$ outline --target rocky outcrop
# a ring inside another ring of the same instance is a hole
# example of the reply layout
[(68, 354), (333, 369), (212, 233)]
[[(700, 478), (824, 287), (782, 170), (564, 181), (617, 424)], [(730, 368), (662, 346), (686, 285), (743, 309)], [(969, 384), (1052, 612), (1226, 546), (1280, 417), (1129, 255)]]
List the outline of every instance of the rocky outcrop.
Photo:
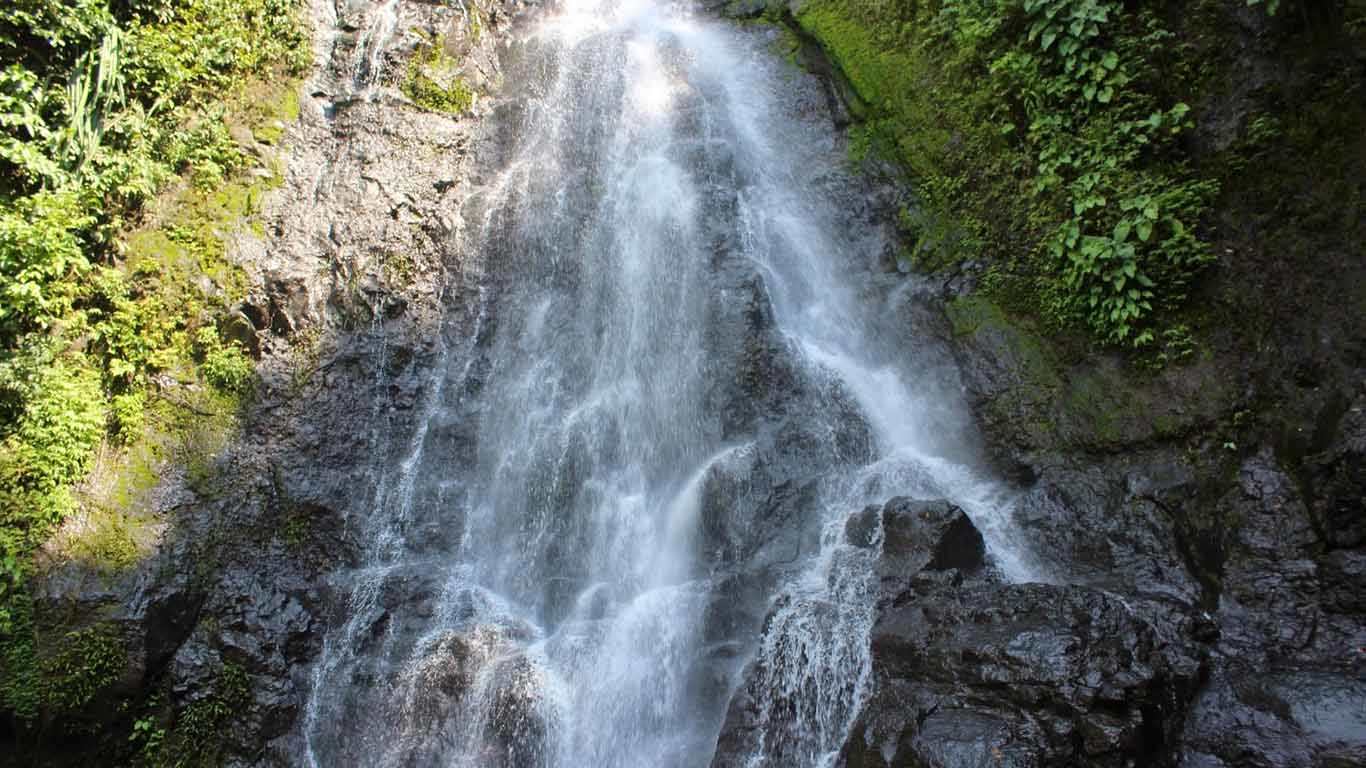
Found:
[[(285, 185), (263, 201), (259, 228), (231, 235), (229, 253), (250, 277), (247, 297), (223, 330), (259, 358), (256, 395), (241, 418), (241, 432), (205, 467), (161, 466), (162, 479), (142, 503), (162, 534), (153, 554), (123, 574), (108, 574), (74, 561), (52, 568), (35, 588), (40, 617), (69, 627), (112, 626), (127, 657), (114, 685), (99, 694), (97, 720), (78, 723), (85, 736), (31, 745), (25, 757), (39, 764), (98, 756), (95, 764), (126, 764), (141, 749), (143, 759), (203, 764), (291, 765), (299, 753), (294, 734), (309, 692), (308, 666), (320, 650), (324, 632), (342, 606), (329, 575), (355, 564), (363, 532), (350, 523), (373, 503), (374, 478), (397, 459), (392, 446), (412, 430), (415, 408), (435, 382), (415, 372), (437, 356), (442, 333), (466, 334), (479, 309), (470, 275), (479, 275), (483, 265), (463, 250), (460, 212), (471, 170), (469, 149), (498, 79), (499, 54), (521, 3), (480, 3), (477, 22), (455, 5), (318, 1), (310, 5), (315, 31), (315, 73), (301, 86), (301, 116), (280, 142)], [(476, 93), (466, 114), (446, 114), (419, 108), (400, 89), (414, 51), (436, 39), (445, 42), (444, 54)]]
[[(1116, 360), (1063, 363), (1053, 344), (981, 299), (950, 299), (948, 315), (964, 378), (998, 459), (1025, 489), (1012, 512), (1020, 534), (1049, 572), (1068, 582), (1097, 587), (1121, 596), (1152, 622), (1164, 620), (1146, 606), (1176, 604), (1184, 612), (1210, 616), (1202, 636), (1210, 671), (1189, 694), (1189, 714), (1175, 752), (1164, 758), (1198, 766), (1351, 765), (1366, 759), (1366, 722), (1354, 715), (1327, 714), (1360, 710), (1366, 615), (1353, 597), (1361, 586), (1361, 414), (1363, 400), (1351, 353), (1327, 366), (1315, 365), (1317, 384), (1338, 394), (1312, 389), (1306, 401), (1281, 414), (1257, 414), (1249, 399), (1260, 392), (1304, 389), (1271, 369), (1242, 390), (1210, 360), (1166, 369), (1148, 379), (1119, 376), (1124, 366)], [(1316, 358), (1319, 352), (1291, 345), (1282, 371), (1295, 369), (1294, 358)]]
[(919, 765), (952, 767), (996, 764), (1012, 766), (1085, 764), (1095, 766), (1170, 765), (1173, 747), (1179, 736), (1189, 692), (1195, 685), (1200, 665), (1192, 641), (1180, 634), (1182, 627), (1150, 624), (1114, 595), (1078, 587), (962, 583), (957, 575), (925, 569), (895, 599), (902, 603), (882, 611), (872, 639), (877, 687), (843, 753), (849, 766)]
[[(1200, 301), (1219, 304), (1205, 349), (1151, 371), (1072, 339), (1052, 339), (978, 292), (961, 274), (924, 277), (941, 288), (942, 321), (919, 324), (953, 351), (965, 390), (997, 467), (1021, 489), (1012, 511), (1013, 536), (1047, 577), (1070, 586), (1001, 584), (986, 571), (932, 569), (932, 549), (902, 550), (893, 534), (878, 566), (883, 592), (873, 636), (874, 691), (841, 757), (849, 765), (1062, 765), (1333, 766), (1366, 763), (1366, 723), (1360, 718), (1366, 625), (1363, 603), (1362, 415), (1362, 330), (1333, 317), (1354, 299), (1342, 276), (1360, 277), (1361, 263), (1334, 231), (1324, 231), (1310, 266), (1259, 241), (1242, 200), (1231, 203), (1221, 267)], [(750, 668), (731, 702), (715, 765), (744, 764), (760, 703), (748, 691), (758, 671)], [(849, 542), (869, 546), (886, 513), (874, 507), (850, 520)], [(1247, 111), (1254, 92), (1238, 89), (1205, 111), (1226, 117)], [(813, 52), (833, 99), (849, 99), (839, 72)], [(763, 4), (717, 3), (730, 16), (753, 17)], [(1262, 82), (1287, 75), (1264, 61), (1251, 63)], [(929, 549), (947, 540), (939, 529), (915, 529)], [(1264, 46), (1250, 42), (1237, 56), (1255, 59)]]
[[(1186, 737), (1189, 760), (1197, 766), (1332, 766), (1366, 762), (1366, 650), (1366, 629), (1358, 596), (1366, 582), (1361, 549), (1336, 543), (1352, 539), (1351, 528), (1322, 528), (1327, 521), (1312, 515), (1301, 491), (1269, 453), (1258, 454), (1241, 463), (1235, 485), (1219, 503), (1229, 518), (1239, 522), (1229, 535), (1219, 605), (1214, 615), (1221, 632), (1213, 650), (1217, 663), (1209, 684), (1196, 701)], [(1342, 445), (1319, 459), (1331, 463), (1360, 461), (1360, 419), (1356, 420)], [(1317, 497), (1322, 509), (1336, 507), (1340, 501)]]
[[(1012, 514), (1019, 534), (1048, 572), (1065, 581), (1121, 596), (1147, 621), (1161, 625), (1175, 604), (1183, 615), (1199, 615), (1208, 671), (1197, 687), (1186, 689), (1188, 718), (1162, 760), (1200, 766), (1351, 765), (1366, 759), (1366, 724), (1358, 717), (1325, 714), (1360, 709), (1366, 617), (1357, 601), (1341, 597), (1360, 588), (1362, 550), (1360, 527), (1361, 393), (1338, 399), (1315, 390), (1297, 411), (1313, 413), (1312, 428), (1277, 423), (1284, 414), (1258, 415), (1248, 400), (1254, 393), (1299, 387), (1269, 370), (1255, 388), (1237, 389), (1238, 378), (1219, 374), (1213, 360), (1169, 368), (1147, 378), (1120, 375), (1125, 366), (1115, 359), (1064, 363), (1054, 344), (979, 298), (950, 298), (947, 313), (966, 385), (1000, 463), (1024, 488)], [(1318, 372), (1341, 393), (1353, 391), (1351, 355)]]
[[(1161, 622), (1166, 613), (1149, 613), (1149, 606), (1175, 604), (1186, 614), (1209, 615), (1202, 637), (1210, 671), (1189, 694), (1189, 714), (1175, 752), (1163, 759), (1201, 766), (1321, 766), (1355, 764), (1366, 758), (1366, 721), (1352, 713), (1360, 710), (1366, 617), (1358, 600), (1343, 596), (1360, 592), (1363, 543), (1360, 527), (1362, 394), (1351, 379), (1352, 355), (1316, 368), (1316, 382), (1340, 393), (1309, 392), (1310, 400), (1285, 413), (1259, 415), (1247, 404), (1253, 393), (1301, 388), (1269, 370), (1256, 386), (1239, 391), (1207, 361), (1165, 370), (1150, 379), (1118, 377), (1116, 360), (1062, 363), (1053, 344), (980, 299), (950, 299), (948, 314), (965, 381), (1001, 465), (1018, 478), (1025, 491), (1012, 512), (1021, 537), (1049, 572), (1068, 582), (1096, 587), (1123, 597), (1150, 621)], [(1286, 427), (1295, 412), (1313, 414), (1305, 426)], [(1292, 346), (1285, 358), (1316, 357), (1318, 352)]]
[[(1198, 639), (1209, 630), (1208, 621), (1171, 604), (1154, 604), (1141, 609), (1119, 596), (1091, 587), (1007, 583), (989, 566), (980, 534), (963, 512), (947, 502), (897, 498), (851, 518), (845, 532), (851, 545), (878, 549), (879, 595), (872, 634), (872, 691), (841, 752), (841, 761), (852, 768), (903, 766), (940, 767), (1074, 765), (1112, 766), (1173, 764), (1191, 694), (1198, 684), (1204, 651)], [(756, 702), (743, 695), (733, 699), (713, 766), (744, 765)]]
[[(853, 516), (844, 532), (851, 549), (874, 559), (877, 595), (871, 641), (870, 693), (840, 754), (848, 766), (1346, 766), (1366, 763), (1366, 607), (1365, 404), (1357, 333), (1287, 317), (1266, 345), (1289, 359), (1243, 366), (1229, 350), (1139, 381), (1121, 359), (1065, 356), (1032, 329), (950, 280), (943, 324), (915, 304), (916, 331), (934, 331), (952, 349), (997, 463), (1020, 487), (1013, 514), (1020, 540), (1057, 584), (1010, 584), (993, 570), (973, 522), (949, 503), (896, 499)], [(50, 747), (119, 760), (133, 719), (167, 731), (166, 744), (237, 765), (287, 765), (301, 752), (296, 729), (325, 630), (352, 614), (376, 646), (397, 623), (428, 618), (439, 587), (427, 574), (395, 572), (374, 605), (356, 609), (329, 576), (356, 565), (365, 516), (438, 382), (427, 374), (455, 340), (487, 343), (479, 319), (479, 288), (498, 289), (483, 260), (518, 254), (468, 252), (463, 227), (481, 171), (470, 152), (479, 132), (467, 118), (422, 111), (397, 89), (414, 47), (441, 38), (446, 55), (464, 57), (477, 90), (498, 87), (498, 47), (519, 3), (488, 4), (477, 36), (455, 5), (317, 2), (319, 72), (307, 85), (303, 120), (289, 129), (287, 186), (265, 204), (264, 237), (241, 236), (234, 250), (254, 285), (224, 332), (260, 356), (261, 386), (240, 438), (210, 466), (168, 472), (151, 503), (167, 530), (156, 555), (118, 578), (69, 564), (48, 574), (37, 593), (48, 614), (113, 624), (128, 655), (100, 718), (117, 740)], [(713, 765), (742, 765), (753, 745), (758, 707), (740, 651), (763, 627), (771, 587), (821, 544), (814, 513), (820, 469), (870, 458), (873, 438), (844, 391), (801, 378), (755, 269), (719, 240), (709, 286), (718, 299), (706, 350), (718, 365), (707, 397), (725, 439), (759, 436), (713, 459), (698, 478), (699, 554), (720, 582), (702, 616), (706, 653), (692, 674), (699, 709), (725, 699), (739, 674)], [(475, 722), (498, 755), (530, 755), (545, 726), (536, 710), (534, 665), (496, 637), (473, 632), (433, 638), (405, 684), (413, 723)], [(419, 515), (407, 523), (412, 540), (446, 552), (456, 525)], [(472, 443), (461, 418), (435, 420), (432, 435), (457, 456)], [(885, 219), (888, 200), (838, 200), (851, 218)], [(750, 18), (765, 4), (740, 0), (727, 13)], [(734, 190), (717, 189), (717, 205), (733, 204)], [(516, 103), (504, 103), (503, 123), (517, 119)], [(1284, 408), (1284, 419), (1242, 413)], [(376, 14), (396, 7), (392, 27)]]

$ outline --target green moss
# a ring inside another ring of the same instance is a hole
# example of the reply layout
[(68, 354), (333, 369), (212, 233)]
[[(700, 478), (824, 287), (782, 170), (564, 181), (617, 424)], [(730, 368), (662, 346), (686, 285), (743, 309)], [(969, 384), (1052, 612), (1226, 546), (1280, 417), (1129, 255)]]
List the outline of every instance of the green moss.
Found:
[(1041, 389), (1050, 390), (1061, 386), (1056, 359), (1043, 338), (1011, 320), (999, 306), (980, 294), (954, 298), (944, 306), (955, 335), (979, 335), (982, 342), (999, 346), (1013, 363), (1013, 368), (1024, 380)]
[[(1006, 146), (977, 113), (983, 95), (957, 85), (942, 52), (924, 44), (908, 44), (897, 36), (903, 21), (886, 16), (859, 0), (820, 0), (805, 4), (796, 18), (803, 29), (819, 42), (852, 87), (856, 98), (846, 99), (853, 117), (863, 122), (854, 133), (850, 151), (856, 161), (871, 152), (898, 163), (912, 178), (919, 201), (914, 207), (918, 231), (928, 235), (911, 249), (918, 266), (933, 270), (967, 257), (990, 255), (994, 247), (1010, 245), (994, 241), (983, 217), (1015, 216), (1022, 196), (1010, 187), (1015, 174), (1005, 169), (1015, 161), (1005, 155)], [(999, 205), (1006, 197), (1013, 197), (1014, 205)]]
[(426, 110), (455, 115), (459, 115), (469, 111), (477, 95), (459, 74), (459, 63), (446, 52), (444, 37), (420, 46), (410, 60), (400, 90), (417, 105)]
[(968, 338), (968, 343), (983, 351), (984, 357), (995, 361), (1005, 369), (1003, 384), (984, 405), (984, 417), (989, 425), (1019, 444), (1039, 447), (1055, 444), (1057, 428), (1052, 417), (1053, 405), (1062, 386), (1057, 358), (1048, 342), (1005, 313), (1000, 307), (981, 295), (956, 298), (945, 305), (946, 314), (956, 335)]
[(483, 12), (478, 3), (471, 0), (468, 4), (468, 16), (467, 16), (470, 40), (477, 45), (482, 38), (484, 30), (484, 21)]
[(475, 94), (461, 78), (453, 77), (444, 86), (424, 73), (418, 72), (409, 76), (405, 81), (402, 90), (417, 105), (427, 110), (456, 115), (465, 113), (472, 107)]
[(879, 40), (874, 31), (852, 16), (846, 6), (832, 2), (806, 3), (796, 17), (802, 28), (822, 43), (866, 103), (890, 111), (898, 111), (899, 102), (910, 96), (915, 76), (924, 70), (913, 57)]
[(254, 138), (259, 142), (268, 145), (278, 144), (288, 126), (298, 120), (301, 108), (298, 90), (294, 82), (290, 81), (277, 88), (275, 93), (253, 100), (257, 113), (253, 119), (254, 126), (252, 130)]
[(142, 554), (134, 535), (138, 522), (121, 511), (95, 508), (89, 511), (84, 522), (84, 530), (73, 536), (65, 548), (67, 556), (86, 562), (96, 569), (109, 574), (126, 570), (135, 565)]
[[(1095, 13), (1072, 7), (1074, 0), (1042, 0), (1021, 6), (950, 2), (928, 5), (879, 3), (872, 0), (810, 0), (795, 15), (802, 28), (819, 41), (858, 94), (851, 109), (864, 123), (850, 144), (856, 160), (870, 150), (898, 163), (909, 174), (918, 198), (909, 259), (919, 270), (934, 271), (968, 258), (1000, 265), (1025, 283), (1038, 283), (1028, 314), (1085, 326), (1100, 340), (1137, 346), (1150, 345), (1167, 310), (1183, 302), (1190, 279), (1209, 258), (1208, 249), (1191, 234), (1214, 185), (1195, 178), (1175, 157), (1171, 137), (1188, 126), (1186, 104), (1167, 102), (1153, 53), (1170, 37), (1154, 15), (1095, 0)], [(1061, 27), (1054, 18), (1082, 19)]]
[(802, 40), (795, 31), (785, 24), (776, 23), (772, 26), (777, 30), (778, 34), (772, 45), (774, 52), (795, 66), (800, 65), (799, 55), (802, 48)]
[(312, 528), (312, 521), (306, 509), (298, 506), (291, 506), (285, 516), (284, 524), (281, 529), (281, 540), (292, 549), (299, 549), (308, 539), (308, 535)]
[(410, 254), (399, 252), (392, 252), (386, 254), (383, 258), (381, 267), (386, 284), (392, 289), (400, 290), (411, 286), (417, 275), (416, 263)]
[(1080, 433), (1070, 437), (1082, 443), (1097, 442), (1103, 444), (1118, 443), (1125, 435), (1125, 427), (1144, 415), (1130, 395), (1130, 390), (1124, 383), (1108, 379), (1093, 369), (1086, 369), (1081, 371), (1070, 380), (1061, 400), (1061, 404), (1070, 418), (1082, 426)]

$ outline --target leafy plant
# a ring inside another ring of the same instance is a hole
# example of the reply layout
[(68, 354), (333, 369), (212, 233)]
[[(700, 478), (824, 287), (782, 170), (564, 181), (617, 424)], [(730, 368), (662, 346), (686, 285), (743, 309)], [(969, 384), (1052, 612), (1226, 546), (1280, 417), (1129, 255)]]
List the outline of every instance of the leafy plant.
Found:
[(157, 720), (149, 715), (135, 720), (128, 741), (139, 746), (139, 753), (145, 761), (158, 755), (166, 735), (165, 729), (159, 726)]
[(1152, 63), (1171, 37), (1156, 14), (1111, 0), (947, 0), (934, 4), (889, 4), (866, 0), (811, 0), (798, 13), (798, 21), (830, 51), (869, 109), (852, 146), (861, 153), (866, 146), (897, 159), (913, 178), (919, 199), (911, 260), (920, 268), (937, 269), (959, 260), (986, 258), (1000, 265), (991, 283), (1011, 291), (1011, 304), (1062, 325), (1084, 325), (1102, 342), (1138, 347), (1152, 345), (1161, 333), (1163, 312), (1182, 305), (1189, 285), (1212, 257), (1197, 233), (1200, 216), (1217, 188), (1182, 165), (1175, 140), (1191, 126), (1189, 105), (1166, 97), (1162, 74)]
[[(78, 664), (101, 663), (95, 646), (73, 656), (37, 655), (39, 639), (24, 578), (33, 551), (79, 504), (74, 488), (85, 477), (101, 440), (133, 447), (159, 425), (190, 432), (176, 406), (163, 393), (164, 382), (215, 406), (212, 420), (195, 411), (196, 423), (213, 420), (213, 432), (227, 434), (218, 413), (231, 413), (254, 379), (251, 364), (238, 345), (220, 341), (212, 326), (243, 293), (241, 272), (226, 261), (222, 238), (255, 210), (256, 196), (269, 182), (242, 178), (246, 155), (227, 126), (251, 111), (241, 108), (252, 83), (290, 83), (312, 60), (299, 0), (159, 0), (131, 3), (102, 0), (15, 0), (0, 4), (0, 373), (0, 708), (16, 717), (17, 728), (60, 698), (72, 707), (88, 699), (89, 687), (77, 680), (53, 694), (40, 683), (44, 676), (79, 672)], [(137, 554), (128, 527), (114, 509), (87, 539), (71, 545), (101, 562), (124, 563)], [(141, 206), (157, 194), (166, 196), (154, 222), (145, 221)], [(191, 182), (167, 191), (167, 182), (178, 173)]]
[(45, 191), (21, 198), (9, 205), (0, 202), (0, 339), (14, 340), (25, 331), (46, 329), (70, 312), (80, 288), (79, 280), (90, 268), (83, 233), (96, 223), (89, 199), (77, 190), (56, 193)]
[(197, 334), (197, 345), (203, 360), (202, 367), (205, 378), (210, 384), (226, 392), (243, 392), (249, 387), (254, 377), (254, 367), (251, 360), (236, 341), (223, 343), (214, 327), (202, 327)]
[(43, 680), (43, 705), (50, 710), (69, 712), (78, 711), (86, 706), (103, 690), (118, 679), (128, 662), (126, 645), (116, 626), (109, 624), (102, 624), (90, 628), (68, 633), (58, 641), (56, 652), (41, 661), (40, 667)]

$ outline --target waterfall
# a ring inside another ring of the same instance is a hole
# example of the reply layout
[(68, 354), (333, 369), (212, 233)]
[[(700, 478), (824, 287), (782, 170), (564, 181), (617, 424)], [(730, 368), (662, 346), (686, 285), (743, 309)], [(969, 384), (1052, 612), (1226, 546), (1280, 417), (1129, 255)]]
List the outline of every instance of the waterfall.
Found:
[[(505, 109), (495, 115), (510, 138), (491, 177), (468, 199), (464, 213), (487, 283), (452, 295), (482, 297), (473, 333), (444, 332), (414, 434), (394, 437), (369, 488), (370, 513), (354, 523), (366, 547), (363, 566), (335, 577), (346, 607), (325, 641), (303, 722), (301, 761), (313, 766), (708, 766), (725, 711), (746, 663), (762, 669), (761, 723), (750, 765), (829, 765), (868, 691), (875, 553), (847, 545), (843, 531), (850, 514), (895, 495), (952, 499), (975, 519), (1003, 571), (1020, 574), (1003, 523), (1010, 496), (980, 469), (950, 371), (904, 330), (902, 282), (879, 267), (888, 236), (848, 171), (819, 86), (772, 52), (773, 32), (727, 25), (656, 0), (566, 0), (540, 18), (509, 55)], [(361, 47), (367, 79), (380, 55), (370, 36), (392, 34), (392, 21), (381, 21)]]

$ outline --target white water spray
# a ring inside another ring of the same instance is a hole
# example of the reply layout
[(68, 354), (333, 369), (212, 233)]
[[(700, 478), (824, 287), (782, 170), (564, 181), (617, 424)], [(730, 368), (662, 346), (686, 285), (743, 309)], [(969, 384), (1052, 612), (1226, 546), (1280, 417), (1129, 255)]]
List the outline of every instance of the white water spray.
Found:
[[(566, 0), (528, 35), (508, 76), (510, 97), (521, 100), (514, 150), (469, 208), (489, 272), (503, 278), (488, 298), (491, 333), (444, 343), (421, 423), (376, 483), (382, 492), (366, 524), (367, 564), (349, 578), (348, 618), (327, 637), (304, 725), (308, 764), (692, 768), (709, 764), (727, 700), (745, 658), (758, 659), (763, 693), (751, 765), (829, 765), (869, 692), (875, 553), (845, 543), (844, 522), (865, 505), (897, 495), (951, 499), (974, 517), (1001, 569), (1019, 575), (1004, 522), (1009, 496), (974, 465), (963, 410), (935, 371), (918, 369), (915, 346), (869, 298), (883, 237), (835, 202), (860, 189), (840, 165), (841, 148), (828, 122), (811, 116), (820, 92), (769, 52), (763, 32), (747, 32), (650, 0)], [(421, 523), (446, 531), (427, 539)]]

